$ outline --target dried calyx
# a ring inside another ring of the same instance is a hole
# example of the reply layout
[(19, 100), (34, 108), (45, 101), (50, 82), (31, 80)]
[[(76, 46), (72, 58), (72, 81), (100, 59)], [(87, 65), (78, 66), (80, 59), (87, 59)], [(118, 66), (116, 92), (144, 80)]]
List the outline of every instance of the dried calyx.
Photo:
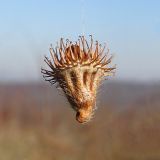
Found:
[(107, 53), (105, 53), (105, 46), (103, 47), (96, 41), (95, 45), (91, 35), (90, 45), (84, 37), (85, 36), (80, 36), (77, 43), (73, 43), (67, 39), (65, 43), (61, 37), (60, 44), (54, 49), (51, 45), (50, 52), (52, 60), (45, 57), (45, 61), (51, 70), (42, 69), (43, 75), (46, 81), (48, 81), (52, 84), (57, 83), (64, 92), (68, 100), (72, 107), (77, 113), (76, 118), (78, 122), (83, 123), (88, 121), (92, 118), (94, 109), (95, 109), (96, 97), (97, 90), (101, 81), (102, 81), (103, 77), (112, 75), (116, 67), (109, 67), (113, 57), (112, 56), (108, 57), (109, 49), (107, 49)]

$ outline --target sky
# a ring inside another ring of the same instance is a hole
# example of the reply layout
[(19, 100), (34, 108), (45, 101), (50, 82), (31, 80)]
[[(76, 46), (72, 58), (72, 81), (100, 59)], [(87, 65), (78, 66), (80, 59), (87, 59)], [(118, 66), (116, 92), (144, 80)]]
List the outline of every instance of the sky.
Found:
[(40, 72), (41, 66), (44, 66), (43, 55), (49, 55), (49, 47), (52, 42), (53, 46), (62, 37), (65, 39), (69, 38), (73, 41), (77, 40), (79, 35), (84, 34), (87, 38), (91, 33), (94, 39), (107, 44), (110, 50), (110, 53), (115, 55), (113, 63), (117, 63), (117, 69), (115, 77), (112, 79), (121, 80), (144, 81), (160, 81), (160, 0), (136, 0), (132, 1), (126, 0), (44, 0), (13, 0), (0, 0), (0, 82), (25, 81), (34, 81), (41, 80), (42, 76)]

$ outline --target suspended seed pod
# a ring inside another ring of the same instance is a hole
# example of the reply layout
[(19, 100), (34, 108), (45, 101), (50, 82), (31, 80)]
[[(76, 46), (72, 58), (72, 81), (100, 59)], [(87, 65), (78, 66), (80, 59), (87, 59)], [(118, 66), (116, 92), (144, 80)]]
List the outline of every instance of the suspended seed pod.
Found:
[[(45, 56), (45, 63), (49, 66), (50, 70), (42, 69), (42, 72), (46, 81), (48, 81), (52, 84), (57, 83), (62, 89), (73, 109), (77, 112), (76, 116), (76, 120), (81, 123), (89, 121), (92, 117), (94, 111), (96, 107), (96, 98), (97, 90), (101, 82), (105, 76), (109, 76), (113, 74), (117, 66), (111, 67), (107, 66), (112, 62), (112, 56), (108, 57), (108, 55), (102, 55), (104, 54), (105, 46), (102, 50), (101, 44), (99, 44), (97, 40), (95, 46), (93, 40), (92, 35), (91, 38), (90, 45), (87, 41), (84, 36), (80, 36), (80, 39), (74, 44), (68, 40), (64, 44), (62, 37), (60, 40), (60, 47), (58, 51), (58, 45), (55, 50), (51, 47), (50, 52), (53, 62), (52, 62)], [(57, 51), (59, 52), (59, 58)], [(107, 54), (108, 54), (109, 50), (108, 49)]]

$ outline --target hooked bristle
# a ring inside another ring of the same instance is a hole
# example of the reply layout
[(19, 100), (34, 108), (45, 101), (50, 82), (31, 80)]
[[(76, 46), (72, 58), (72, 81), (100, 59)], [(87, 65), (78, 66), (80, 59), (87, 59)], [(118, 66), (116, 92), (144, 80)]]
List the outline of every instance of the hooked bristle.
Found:
[(42, 69), (43, 77), (52, 84), (58, 83), (64, 92), (73, 109), (77, 111), (77, 120), (82, 123), (91, 118), (93, 113), (96, 100), (97, 89), (103, 77), (112, 75), (114, 70), (115, 70), (116, 66), (111, 67), (107, 66), (111, 63), (113, 56), (108, 57), (109, 49), (107, 50), (107, 54), (105, 54), (105, 45), (104, 47), (96, 41), (95, 46), (91, 35), (90, 44), (87, 41), (84, 36), (80, 36), (78, 41), (74, 44), (67, 39), (65, 44), (61, 37), (60, 42), (58, 46), (54, 49), (51, 44), (50, 51), (52, 61), (45, 56), (45, 60), (44, 60), (51, 70)]

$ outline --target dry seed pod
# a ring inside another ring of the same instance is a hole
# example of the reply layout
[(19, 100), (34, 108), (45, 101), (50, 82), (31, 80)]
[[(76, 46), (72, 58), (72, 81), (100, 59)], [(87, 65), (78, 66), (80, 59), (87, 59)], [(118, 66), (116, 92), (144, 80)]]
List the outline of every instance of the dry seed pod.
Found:
[(96, 40), (95, 46), (91, 35), (90, 45), (87, 41), (84, 36), (80, 36), (78, 41), (74, 44), (67, 39), (65, 44), (62, 38), (61, 38), (59, 47), (58, 44), (54, 50), (51, 45), (50, 52), (52, 60), (50, 60), (45, 56), (45, 61), (51, 70), (42, 69), (43, 75), (46, 81), (48, 81), (52, 84), (58, 83), (60, 87), (64, 92), (67, 98), (73, 109), (77, 112), (76, 116), (76, 120), (81, 123), (87, 122), (92, 118), (95, 108), (97, 90), (102, 80), (105, 76), (109, 76), (113, 74), (113, 70), (117, 67), (111, 67), (107, 66), (112, 62), (112, 56), (108, 58), (108, 54), (104, 54), (105, 46), (102, 48), (100, 44)]

